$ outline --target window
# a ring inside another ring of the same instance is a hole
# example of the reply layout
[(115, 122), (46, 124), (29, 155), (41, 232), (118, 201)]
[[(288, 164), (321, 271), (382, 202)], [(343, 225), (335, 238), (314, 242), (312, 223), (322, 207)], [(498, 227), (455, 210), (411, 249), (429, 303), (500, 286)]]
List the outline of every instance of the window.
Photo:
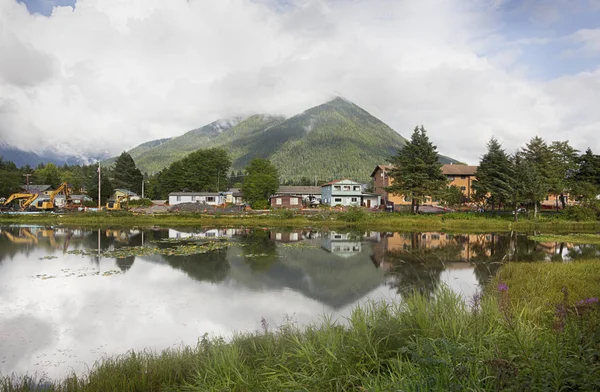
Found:
[(181, 201), (181, 196), (176, 196), (176, 201)]
[(298, 205), (298, 199), (297, 197), (294, 197), (290, 198), (290, 205)]
[(276, 205), (281, 205), (282, 203), (282, 199), (280, 198), (276, 198)]
[(354, 197), (353, 198), (352, 196), (351, 201), (354, 203), (358, 202), (358, 198)]
[(447, 176), (447, 179), (451, 181), (454, 181), (455, 180), (455, 176)]
[(275, 239), (277, 240), (281, 240), (282, 236), (282, 234), (280, 233), (276, 233), (275, 235)]
[(206, 197), (206, 201), (209, 202), (215, 202), (215, 197), (211, 196), (207, 196), (209, 197)]
[(440, 239), (440, 235), (438, 234), (431, 234), (431, 239), (434, 240), (438, 240)]
[(336, 198), (335, 197), (334, 202), (339, 203), (343, 202), (342, 201), (342, 198)]
[(407, 202), (411, 202), (411, 198), (407, 196), (404, 196), (404, 201)]
[(464, 175), (463, 175), (459, 177), (462, 179), (466, 179), (468, 177)]
[(354, 186), (353, 189), (355, 191), (360, 191), (360, 186)]
[(333, 236), (335, 237), (333, 238), (338, 239), (342, 239), (342, 235), (337, 234)]
[(344, 185), (346, 186), (343, 186), (343, 191), (350, 191), (351, 189), (352, 188), (348, 185)]
[(334, 186), (333, 189), (337, 191), (340, 191), (341, 190), (341, 186)]
[(466, 191), (466, 187), (464, 186), (462, 186), (460, 187), (461, 191)]
[(293, 241), (297, 241), (298, 239), (298, 233), (291, 233), (290, 236), (290, 240)]

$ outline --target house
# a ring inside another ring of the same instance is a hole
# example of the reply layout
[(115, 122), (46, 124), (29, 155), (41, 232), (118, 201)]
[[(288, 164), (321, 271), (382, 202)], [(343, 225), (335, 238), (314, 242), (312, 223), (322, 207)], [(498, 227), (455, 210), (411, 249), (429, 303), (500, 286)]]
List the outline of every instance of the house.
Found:
[(362, 248), (360, 237), (356, 237), (349, 233), (340, 233), (332, 231), (328, 236), (323, 239), (321, 247), (331, 253), (341, 257), (351, 257), (361, 252)]
[(204, 203), (215, 206), (217, 205), (221, 205), (226, 203), (226, 197), (225, 193), (213, 192), (173, 192), (169, 194), (169, 205), (173, 206), (174, 205), (184, 203)]
[(275, 195), (270, 198), (270, 204), (271, 208), (290, 208), (294, 209), (294, 208), (298, 209), (303, 207), (303, 200), (302, 196), (291, 195), (287, 195)]
[(34, 194), (43, 195), (49, 196), (54, 190), (51, 185), (40, 185), (31, 184), (23, 186), (22, 186), (21, 190), (26, 193)]
[(321, 187), (317, 186), (280, 186), (277, 191), (276, 195), (290, 195), (301, 196), (303, 201), (315, 200), (320, 203), (321, 199)]
[(243, 204), (243, 193), (237, 188), (231, 188), (226, 192), (225, 193), (225, 202), (230, 204), (239, 205)]
[[(408, 197), (403, 195), (396, 195), (388, 192), (384, 189), (393, 183), (393, 178), (388, 175), (393, 166), (389, 165), (378, 165), (371, 174), (373, 182), (374, 193), (381, 196), (383, 204), (395, 206), (410, 205), (412, 200)], [(475, 173), (478, 166), (457, 165), (451, 164), (446, 164), (441, 167), (443, 173), (449, 181), (448, 186), (455, 185), (461, 189), (466, 198), (472, 197), (472, 183), (476, 180)], [(424, 204), (429, 204), (436, 205), (438, 202), (427, 197)]]
[(129, 200), (139, 200), (140, 196), (133, 192), (126, 189), (115, 189), (113, 193), (110, 198), (110, 199), (114, 200), (118, 200), (118, 198), (125, 196), (129, 196)]
[(369, 208), (380, 204), (380, 195), (376, 194), (371, 194), (363, 192), (364, 185), (354, 181), (346, 179), (341, 179), (327, 183), (321, 186), (321, 202), (326, 205), (333, 206), (364, 206)]

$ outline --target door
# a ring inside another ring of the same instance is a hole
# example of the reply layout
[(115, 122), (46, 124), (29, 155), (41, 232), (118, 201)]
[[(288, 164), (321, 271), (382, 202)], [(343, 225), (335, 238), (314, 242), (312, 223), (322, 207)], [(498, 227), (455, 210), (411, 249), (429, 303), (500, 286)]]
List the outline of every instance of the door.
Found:
[(367, 208), (371, 208), (371, 200), (369, 199), (368, 198), (366, 204)]

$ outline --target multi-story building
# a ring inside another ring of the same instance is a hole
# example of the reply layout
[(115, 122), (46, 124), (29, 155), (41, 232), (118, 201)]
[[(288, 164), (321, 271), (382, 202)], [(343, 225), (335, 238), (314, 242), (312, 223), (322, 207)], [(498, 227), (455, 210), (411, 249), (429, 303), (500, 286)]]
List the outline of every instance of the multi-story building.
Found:
[[(384, 204), (391, 204), (395, 206), (410, 205), (412, 200), (404, 195), (398, 195), (387, 192), (386, 188), (393, 184), (393, 178), (388, 175), (393, 166), (389, 165), (378, 165), (371, 174), (373, 181), (374, 193), (380, 195)], [(454, 185), (460, 188), (466, 198), (472, 197), (472, 184), (475, 179), (475, 174), (477, 166), (447, 164), (442, 166), (442, 172), (448, 179), (448, 186)], [(434, 205), (438, 203), (431, 198), (426, 198), (425, 203)]]
[(362, 206), (370, 208), (380, 204), (380, 195), (363, 192), (363, 184), (346, 179), (342, 179), (327, 183), (321, 186), (321, 203), (330, 206)]

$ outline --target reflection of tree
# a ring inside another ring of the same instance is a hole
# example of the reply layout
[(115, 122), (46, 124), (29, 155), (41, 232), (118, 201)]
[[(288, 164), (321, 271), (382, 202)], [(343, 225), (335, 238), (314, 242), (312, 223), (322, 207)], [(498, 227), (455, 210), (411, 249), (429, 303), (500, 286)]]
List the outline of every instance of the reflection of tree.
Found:
[(270, 233), (265, 230), (253, 230), (243, 238), (243, 254), (247, 263), (255, 270), (264, 270), (277, 261), (277, 250), (276, 243), (270, 239)]
[(230, 266), (226, 257), (227, 253), (227, 249), (220, 249), (207, 253), (184, 256), (176, 256), (166, 255), (162, 256), (171, 266), (184, 272), (193, 279), (200, 281), (205, 281), (213, 283), (217, 283), (225, 280), (230, 270)]
[[(19, 254), (23, 254), (28, 255), (37, 247), (33, 244), (19, 244), (11, 242), (8, 238), (3, 235), (0, 235), (0, 263), (5, 259), (12, 259), (15, 255)], [(18, 230), (14, 230), (10, 230), (13, 235), (18, 235)], [(8, 231), (8, 229), (4, 228), (3, 231)]]
[(130, 256), (128, 257), (115, 259), (118, 266), (122, 272), (126, 272), (130, 269), (133, 264), (135, 260), (135, 256)]
[(577, 245), (570, 249), (567, 255), (570, 259), (575, 260), (598, 258), (600, 255), (600, 247), (596, 245)]
[(421, 233), (411, 233), (405, 235), (410, 237), (411, 244), (402, 250), (387, 252), (385, 256), (386, 262), (391, 264), (390, 276), (394, 277), (394, 281), (391, 285), (397, 289), (403, 295), (411, 294), (416, 291), (427, 296), (432, 294), (439, 285), (440, 275), (445, 268), (444, 262), (460, 260), (460, 254), (463, 248), (461, 244), (453, 241), (434, 248), (427, 248), (423, 246)]

